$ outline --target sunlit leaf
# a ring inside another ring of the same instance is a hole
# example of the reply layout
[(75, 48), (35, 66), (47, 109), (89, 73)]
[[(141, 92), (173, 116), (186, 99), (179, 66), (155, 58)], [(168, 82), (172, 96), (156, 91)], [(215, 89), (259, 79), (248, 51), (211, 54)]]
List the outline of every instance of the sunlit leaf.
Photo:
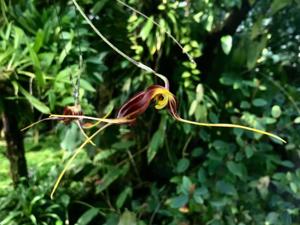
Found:
[(280, 117), (282, 112), (280, 106), (276, 105), (274, 105), (271, 110), (271, 113), (274, 118), (279, 118)]
[(221, 37), (221, 45), (223, 50), (226, 55), (228, 55), (230, 53), (232, 46), (232, 36), (228, 35)]
[(150, 19), (148, 19), (146, 23), (142, 29), (140, 33), (140, 36), (143, 41), (147, 39), (150, 33), (152, 28), (153, 28), (153, 24), (154, 25), (152, 21), (153, 19), (153, 17), (150, 17)]
[(137, 225), (137, 223), (136, 214), (127, 210), (121, 215), (118, 225)]

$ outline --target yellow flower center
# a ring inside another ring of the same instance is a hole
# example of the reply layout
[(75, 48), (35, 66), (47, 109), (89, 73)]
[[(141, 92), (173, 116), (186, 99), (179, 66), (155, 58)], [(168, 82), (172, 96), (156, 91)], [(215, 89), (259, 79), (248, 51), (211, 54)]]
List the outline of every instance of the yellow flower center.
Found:
[(157, 88), (153, 94), (153, 96), (152, 98), (156, 100), (155, 108), (159, 110), (165, 108), (170, 100), (174, 98), (173, 94), (167, 89), (163, 88)]

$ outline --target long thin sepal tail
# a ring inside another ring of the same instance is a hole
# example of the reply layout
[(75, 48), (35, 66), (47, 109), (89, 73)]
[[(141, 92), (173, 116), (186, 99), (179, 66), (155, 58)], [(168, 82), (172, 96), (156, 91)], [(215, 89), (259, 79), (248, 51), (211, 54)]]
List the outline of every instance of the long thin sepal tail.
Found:
[(92, 139), (93, 138), (103, 130), (113, 124), (106, 124), (95, 132), (94, 134), (87, 138), (85, 142), (78, 148), (70, 159), (69, 159), (64, 168), (58, 177), (51, 192), (50, 197), (52, 200), (54, 195), (54, 194), (57, 189), (59, 185), (61, 180), (68, 169), (73, 161), (79, 153), (80, 153), (87, 143), (89, 143)]
[(274, 134), (261, 130), (245, 126), (234, 124), (219, 123), (215, 124), (209, 123), (201, 123), (184, 119), (178, 116), (176, 116), (175, 119), (181, 122), (182, 122), (195, 125), (209, 127), (216, 127), (233, 128), (237, 128), (250, 131), (261, 134), (269, 136), (278, 140), (284, 143), (288, 143), (285, 140), (278, 136)]

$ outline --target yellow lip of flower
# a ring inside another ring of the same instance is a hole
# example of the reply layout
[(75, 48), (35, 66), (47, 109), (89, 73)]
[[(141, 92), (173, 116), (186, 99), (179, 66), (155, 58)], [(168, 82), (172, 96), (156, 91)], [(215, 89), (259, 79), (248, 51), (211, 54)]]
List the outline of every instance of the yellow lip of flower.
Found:
[(168, 104), (170, 100), (174, 98), (173, 94), (167, 89), (162, 87), (160, 88), (158, 88), (154, 91), (152, 99), (153, 97), (156, 101), (155, 108), (159, 110), (165, 108)]

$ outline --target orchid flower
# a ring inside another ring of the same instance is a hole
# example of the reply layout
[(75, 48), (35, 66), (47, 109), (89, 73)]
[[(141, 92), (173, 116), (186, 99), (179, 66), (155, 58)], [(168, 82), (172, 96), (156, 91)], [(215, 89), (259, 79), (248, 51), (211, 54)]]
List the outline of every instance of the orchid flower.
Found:
[(178, 104), (174, 95), (170, 92), (168, 88), (158, 85), (153, 85), (149, 87), (144, 91), (138, 94), (131, 98), (128, 102), (123, 105), (118, 114), (118, 118), (136, 118), (136, 116), (144, 112), (148, 107), (151, 100), (155, 100), (155, 108), (159, 110), (167, 107), (172, 117), (177, 121), (189, 124), (208, 127), (216, 127), (233, 128), (237, 128), (254, 132), (272, 137), (286, 144), (286, 141), (280, 137), (274, 134), (261, 130), (241, 125), (235, 124), (219, 123), (213, 124), (215, 123), (202, 123), (189, 120), (181, 118), (177, 112), (177, 108)]
[[(167, 108), (171, 116), (177, 121), (198, 126), (213, 127), (237, 128), (254, 132), (272, 137), (286, 144), (286, 141), (280, 137), (274, 134), (261, 130), (237, 124), (217, 123), (216, 124), (210, 123), (202, 123), (181, 118), (177, 111), (178, 103), (173, 93), (169, 89), (169, 80), (163, 75), (158, 73), (144, 64), (136, 61), (127, 55), (107, 40), (97, 28), (93, 24), (78, 4), (76, 0), (72, 0), (73, 3), (83, 17), (99, 37), (106, 43), (116, 52), (138, 67), (160, 78), (164, 82), (164, 86), (158, 85), (153, 85), (135, 95), (131, 98), (118, 110), (116, 118), (107, 118), (109, 114), (101, 118), (86, 116), (82, 114), (81, 110), (77, 106), (73, 107), (67, 107), (64, 111), (64, 115), (52, 114), (47, 118), (46, 118), (32, 124), (23, 129), (24, 130), (29, 128), (45, 120), (60, 120), (67, 124), (73, 121), (75, 121), (86, 139), (75, 152), (66, 164), (64, 168), (58, 177), (55, 183), (50, 196), (52, 198), (63, 176), (75, 158), (88, 143), (92, 143), (93, 145), (92, 139), (107, 127), (114, 124), (131, 124), (135, 122), (138, 117), (146, 111), (152, 101), (155, 101), (155, 108), (159, 110)], [(100, 126), (98, 125), (103, 125), (89, 137), (85, 134), (84, 129), (89, 129), (93, 127)], [(118, 2), (136, 12), (136, 10), (118, 0)], [(177, 40), (166, 31), (164, 31), (170, 38)], [(94, 123), (83, 123), (84, 120), (94, 121)], [(140, 13), (143, 17), (148, 18), (145, 14)], [(192, 62), (195, 61), (186, 53)], [(156, 25), (159, 26), (155, 21), (151, 21)], [(180, 44), (176, 42), (181, 48)]]
[(246, 130), (269, 136), (278, 140), (286, 144), (286, 141), (280, 137), (274, 134), (261, 130), (241, 125), (236, 124), (218, 123), (215, 124), (211, 123), (202, 123), (189, 120), (181, 118), (177, 112), (177, 108), (178, 104), (174, 95), (169, 90), (166, 86), (156, 85), (152, 85), (144, 91), (140, 92), (127, 101), (119, 110), (117, 114), (116, 118), (99, 118), (80, 115), (50, 115), (49, 119), (50, 118), (59, 118), (65, 120), (72, 120), (76, 119), (85, 120), (92, 120), (96, 121), (97, 125), (101, 123), (107, 123), (100, 128), (88, 138), (85, 141), (76, 151), (67, 163), (64, 169), (59, 176), (55, 184), (51, 194), (51, 199), (53, 195), (66, 171), (72, 162), (82, 149), (98, 134), (103, 130), (109, 126), (115, 124), (131, 124), (135, 122), (138, 116), (144, 113), (147, 109), (152, 101), (156, 102), (155, 103), (155, 108), (159, 110), (167, 108), (172, 117), (177, 121), (194, 125), (209, 127), (237, 128)]

